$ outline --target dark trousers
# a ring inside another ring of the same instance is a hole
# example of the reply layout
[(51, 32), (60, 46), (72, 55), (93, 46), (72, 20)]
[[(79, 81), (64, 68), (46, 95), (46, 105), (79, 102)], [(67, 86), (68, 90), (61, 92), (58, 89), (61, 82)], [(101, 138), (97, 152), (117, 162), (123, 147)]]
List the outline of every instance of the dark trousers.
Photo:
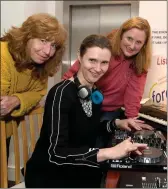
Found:
[(54, 164), (48, 164), (47, 169), (44, 163), (43, 166), (37, 164), (36, 162), (35, 164), (31, 162), (33, 160), (30, 160), (27, 164), (25, 178), (25, 182), (26, 188), (100, 188), (101, 184), (102, 174), (101, 170), (97, 168), (82, 167), (74, 166), (63, 166), (58, 167)]

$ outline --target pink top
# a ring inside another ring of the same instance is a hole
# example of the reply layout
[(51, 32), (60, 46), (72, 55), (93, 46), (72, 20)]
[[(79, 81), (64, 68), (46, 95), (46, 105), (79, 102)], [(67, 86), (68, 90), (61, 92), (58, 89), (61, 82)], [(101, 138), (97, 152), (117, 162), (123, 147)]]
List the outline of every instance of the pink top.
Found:
[[(137, 75), (131, 65), (132, 61), (133, 60), (127, 60), (123, 59), (123, 61), (120, 57), (116, 57), (111, 60), (108, 71), (106, 73), (96, 84), (97, 87), (103, 92), (104, 98), (102, 108), (103, 111), (113, 111), (119, 108), (124, 107), (125, 107), (125, 114), (128, 118), (137, 116), (140, 108), (140, 102), (142, 98), (143, 93), (147, 75), (147, 73), (144, 73), (139, 76)], [(67, 79), (71, 77), (72, 77), (72, 75), (78, 71), (79, 67), (79, 61), (77, 60), (68, 71), (64, 74), (63, 79)]]

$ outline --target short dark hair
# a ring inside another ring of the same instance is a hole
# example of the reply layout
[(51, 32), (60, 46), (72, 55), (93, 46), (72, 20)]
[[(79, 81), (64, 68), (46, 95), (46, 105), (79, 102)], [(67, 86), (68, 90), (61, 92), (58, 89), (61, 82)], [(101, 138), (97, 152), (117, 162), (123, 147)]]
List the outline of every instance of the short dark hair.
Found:
[(88, 36), (82, 41), (82, 42), (80, 46), (79, 53), (80, 51), (80, 56), (83, 57), (83, 56), (86, 52), (88, 48), (95, 47), (99, 47), (103, 49), (103, 48), (107, 48), (111, 53), (112, 55), (112, 48), (110, 40), (106, 37), (102, 35), (93, 34)]

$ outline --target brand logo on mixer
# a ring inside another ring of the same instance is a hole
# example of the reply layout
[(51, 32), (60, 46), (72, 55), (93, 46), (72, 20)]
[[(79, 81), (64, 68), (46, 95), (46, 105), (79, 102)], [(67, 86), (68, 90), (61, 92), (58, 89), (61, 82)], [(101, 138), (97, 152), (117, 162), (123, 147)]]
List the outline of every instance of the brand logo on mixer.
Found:
[(150, 98), (154, 101), (152, 102), (160, 103), (160, 102), (162, 103), (167, 101), (167, 94), (166, 83), (167, 85), (166, 77), (164, 77), (160, 79), (159, 78), (158, 82), (154, 83), (150, 89), (149, 94), (149, 98)]
[(132, 165), (126, 165), (122, 164), (124, 165), (118, 164), (117, 163), (117, 167), (120, 168), (125, 168), (123, 169), (127, 168), (125, 169), (131, 169), (132, 167)]

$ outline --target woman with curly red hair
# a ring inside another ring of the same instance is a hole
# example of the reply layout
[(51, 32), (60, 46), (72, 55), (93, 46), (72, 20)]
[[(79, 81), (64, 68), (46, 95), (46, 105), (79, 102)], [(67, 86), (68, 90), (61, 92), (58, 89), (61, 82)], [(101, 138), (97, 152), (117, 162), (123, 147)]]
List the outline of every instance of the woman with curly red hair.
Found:
[(55, 17), (48, 14), (42, 13), (38, 13), (40, 14), (35, 14), (27, 18), (20, 27), (13, 27), (0, 39), (1, 51), (1, 80), (0, 117), (9, 121), (6, 128), (10, 130), (10, 123), (11, 117), (18, 117), (23, 115), (29, 112), (33, 107), (37, 106), (39, 102), (46, 93), (47, 91), (47, 85), (48, 77), (54, 75), (57, 71), (62, 59), (65, 47), (64, 46), (67, 35), (65, 30)]

